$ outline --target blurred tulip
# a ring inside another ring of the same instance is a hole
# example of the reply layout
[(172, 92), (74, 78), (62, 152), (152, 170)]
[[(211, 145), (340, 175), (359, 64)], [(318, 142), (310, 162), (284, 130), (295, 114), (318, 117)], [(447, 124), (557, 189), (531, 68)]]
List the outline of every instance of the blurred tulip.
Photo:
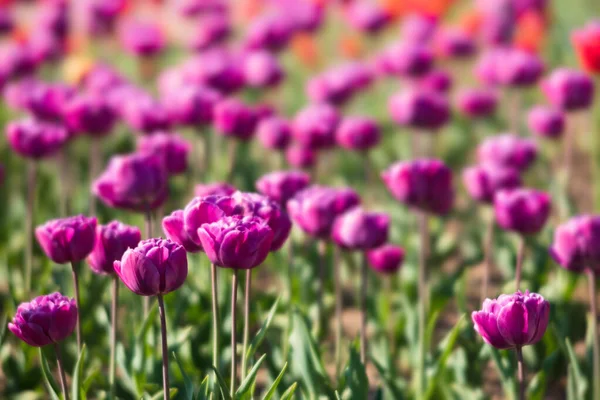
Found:
[(21, 156), (37, 160), (54, 155), (68, 140), (68, 132), (63, 126), (52, 123), (44, 122), (31, 119), (25, 119), (8, 123), (6, 130), (7, 139), (12, 149)]
[(387, 25), (390, 20), (390, 15), (382, 8), (378, 4), (360, 0), (362, 1), (354, 1), (345, 7), (344, 14), (349, 24), (355, 29), (369, 34), (373, 34), (379, 32)]
[(279, 13), (266, 14), (255, 19), (248, 28), (244, 40), (245, 46), (250, 49), (262, 49), (274, 52), (282, 51), (288, 44), (294, 31), (294, 27), (290, 19)]
[(367, 252), (367, 257), (369, 264), (376, 272), (384, 274), (394, 274), (400, 269), (404, 260), (405, 252), (401, 247), (389, 244), (385, 244)]
[(390, 97), (388, 101), (388, 109), (393, 119), (397, 124), (417, 129), (422, 129), (432, 131), (436, 131), (445, 125), (450, 120), (450, 111), (448, 102), (444, 95), (435, 92), (425, 91), (417, 89), (407, 89)]
[(202, 126), (210, 124), (213, 120), (215, 106), (222, 98), (219, 92), (211, 88), (198, 85), (184, 85), (181, 87), (175, 88), (170, 91), (163, 97), (163, 102), (170, 119), (178, 124), (196, 126)]
[(207, 13), (199, 17), (199, 19), (195, 24), (193, 32), (190, 36), (189, 41), (189, 47), (193, 50), (198, 51), (202, 51), (221, 44), (227, 40), (231, 34), (232, 29), (230, 21), (226, 14), (219, 12), (214, 12), (212, 13)]
[(332, 106), (325, 104), (317, 104), (308, 106), (298, 112), (293, 120), (292, 131), (295, 139), (304, 147), (317, 150), (321, 149), (330, 148), (335, 145), (335, 132), (340, 121), (339, 113)]
[(456, 100), (458, 109), (465, 115), (471, 118), (485, 118), (495, 113), (498, 103), (498, 98), (495, 92), (488, 89), (464, 89), (458, 92)]
[(126, 23), (120, 33), (120, 39), (125, 49), (133, 55), (145, 57), (152, 56), (162, 51), (165, 46), (166, 42), (164, 34), (158, 26), (151, 22), (136, 21), (132, 20)]
[(212, 182), (214, 183), (201, 184), (197, 184), (194, 189), (195, 196), (200, 197), (205, 197), (214, 195), (219, 196), (228, 196), (234, 193), (237, 189), (232, 185), (228, 183), (224, 182)]
[(594, 96), (594, 84), (591, 78), (585, 74), (576, 70), (565, 68), (560, 68), (553, 71), (541, 84), (543, 92), (550, 103), (554, 106), (562, 110), (569, 111), (575, 111), (588, 108), (592, 105)]
[(129, 248), (135, 248), (141, 240), (141, 233), (138, 227), (126, 225), (118, 221), (113, 221), (105, 225), (97, 225), (95, 231), (95, 245), (88, 257), (88, 262), (92, 271), (97, 274), (106, 274), (111, 275), (115, 274), (114, 266), (114, 262), (121, 259), (125, 251)]
[(277, 116), (271, 116), (261, 120), (257, 128), (257, 138), (266, 149), (279, 150), (283, 150), (287, 148), (291, 140), (291, 124), (284, 118)]
[(335, 243), (345, 249), (358, 250), (364, 250), (373, 249), (383, 245), (387, 241), (390, 219), (386, 214), (380, 213), (372, 213), (364, 211), (361, 207), (355, 207), (338, 216), (335, 220), (332, 229), (332, 238)]
[(539, 79), (544, 71), (544, 65), (542, 61), (538, 56), (516, 48), (510, 48), (501, 51), (500, 58), (501, 62), (496, 66), (497, 70), (497, 77), (499, 82), (503, 85), (515, 87), (521, 87), (534, 85)]
[(258, 120), (257, 115), (254, 109), (235, 98), (230, 98), (221, 101), (216, 104), (214, 110), (214, 124), (218, 133), (227, 137), (232, 137), (244, 141), (250, 140), (254, 136), (256, 127)]
[(537, 147), (533, 141), (529, 139), (519, 137), (519, 136), (508, 133), (491, 137), (484, 140), (477, 148), (477, 161), (482, 164), (489, 163), (511, 168), (515, 168), (522, 172), (529, 168), (536, 159), (537, 155)]
[(508, 167), (487, 163), (489, 164), (478, 165), (468, 168), (463, 171), (463, 181), (468, 193), (474, 200), (492, 205), (496, 193), (501, 190), (508, 189), (513, 189), (521, 186), (521, 178), (518, 170)]
[(430, 91), (437, 92), (442, 94), (447, 93), (451, 90), (453, 85), (453, 81), (452, 77), (450, 73), (444, 70), (440, 69), (436, 69), (431, 71), (426, 75), (419, 80), (418, 83), (419, 87), (426, 91)]
[(551, 197), (546, 193), (531, 189), (524, 188), (522, 189), (502, 190), (497, 192), (494, 198), (494, 205), (496, 220), (499, 225), (504, 229), (511, 231), (517, 232), (523, 235), (530, 234), (536, 234), (543, 228), (549, 216), (551, 208)]
[(297, 168), (311, 168), (315, 166), (317, 159), (317, 153), (313, 150), (309, 148), (302, 145), (296, 144), (292, 144), (287, 148), (285, 153), (286, 159), (290, 166)]
[(110, 133), (116, 121), (116, 116), (111, 107), (108, 105), (103, 97), (95, 95), (77, 95), (67, 102), (64, 108), (64, 116), (68, 127), (75, 132), (88, 134), (94, 136), (103, 136)]
[(379, 55), (378, 68), (383, 73), (394, 76), (400, 76), (408, 78), (415, 78), (424, 76), (433, 68), (433, 55), (429, 47), (425, 45), (412, 42), (400, 42), (394, 44), (386, 49)]
[(580, 62), (585, 70), (591, 73), (596, 74), (600, 74), (600, 21), (594, 20), (589, 22), (583, 27), (574, 31), (572, 35), (572, 41), (578, 56)]
[(336, 133), (336, 142), (341, 147), (349, 150), (366, 151), (376, 146), (380, 140), (380, 130), (376, 122), (369, 118), (357, 116), (350, 116), (344, 118), (338, 126)]
[(540, 105), (536, 106), (529, 110), (527, 118), (527, 123), (528, 127), (532, 133), (538, 136), (549, 139), (556, 139), (561, 137), (565, 131), (566, 123), (565, 116), (560, 110)]
[(434, 47), (439, 55), (448, 59), (459, 59), (468, 58), (472, 56), (476, 53), (477, 49), (476, 43), (469, 34), (458, 28), (445, 28), (437, 31), (434, 42)]
[(250, 86), (259, 88), (276, 86), (281, 82), (284, 77), (284, 72), (277, 59), (270, 53), (266, 51), (253, 51), (244, 56), (243, 61), (243, 70), (245, 82)]
[(310, 181), (310, 176), (304, 172), (291, 170), (293, 171), (280, 171), (272, 172), (262, 176), (256, 183), (256, 187), (259, 192), (277, 202), (284, 208), (287, 204), (288, 200), (295, 196), (295, 194), (309, 185)]
[(178, 134), (169, 132), (160, 131), (151, 133), (151, 135), (139, 137), (137, 143), (137, 151), (144, 153), (149, 153), (160, 157), (163, 161), (167, 172), (171, 175), (183, 174), (188, 169), (188, 154), (191, 149), (191, 145)]

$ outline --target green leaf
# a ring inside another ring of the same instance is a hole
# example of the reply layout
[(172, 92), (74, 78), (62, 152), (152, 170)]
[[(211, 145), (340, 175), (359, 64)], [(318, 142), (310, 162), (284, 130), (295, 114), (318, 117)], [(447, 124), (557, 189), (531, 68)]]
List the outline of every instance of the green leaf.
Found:
[(359, 353), (355, 345), (351, 345), (349, 349), (349, 355), (350, 355), (347, 367), (344, 371), (344, 383), (352, 399), (367, 399), (368, 395), (369, 383), (364, 364), (360, 360)]
[(200, 386), (196, 400), (205, 400), (209, 399), (210, 387), (210, 379), (208, 375), (203, 379), (203, 380)]
[(442, 351), (434, 367), (434, 371), (433, 376), (428, 379), (429, 383), (425, 394), (425, 398), (428, 399), (434, 394), (436, 387), (445, 369), (447, 361), (454, 348), (464, 321), (465, 317), (463, 314), (454, 327), (442, 341), (440, 344)]
[[(158, 400), (162, 399), (164, 395), (164, 391), (162, 390), (160, 391), (150, 398), (150, 400)], [(174, 399), (176, 396), (178, 392), (177, 388), (170, 388), (169, 393), (169, 399)]]
[(565, 338), (565, 343), (567, 355), (572, 372), (573, 372), (572, 377), (574, 379), (574, 383), (576, 398), (584, 398), (587, 391), (588, 384), (587, 380), (581, 370), (578, 362), (573, 348), (569, 338)]
[(285, 372), (287, 369), (288, 363), (286, 362), (283, 367), (281, 371), (263, 398), (263, 400), (269, 400), (272, 398), (276, 391), (283, 377)]
[(267, 331), (271, 324), (274, 317), (276, 313), (280, 298), (279, 296), (272, 306), (265, 320), (256, 335), (252, 340), (247, 350), (246, 355), (246, 360), (251, 360), (259, 346), (260, 346), (265, 337)]
[(72, 376), (72, 381), (71, 386), (72, 394), (71, 396), (73, 400), (80, 400), (81, 387), (82, 379), (81, 380), (82, 371), (84, 363), (86, 350), (86, 345), (84, 344), (82, 348), (77, 361), (74, 368)]
[(158, 308), (157, 302), (153, 302), (153, 304), (149, 311), (147, 316), (144, 321), (136, 336), (137, 336), (137, 341), (144, 344), (144, 339), (149, 329), (152, 325), (156, 319), (156, 316)]
[(399, 400), (403, 399), (404, 397), (402, 389), (399, 386), (385, 369), (377, 360), (371, 359), (372, 363), (377, 369), (380, 376), (383, 381), (384, 386), (388, 392), (392, 394), (394, 399)]
[(285, 391), (280, 400), (289, 400), (293, 399), (293, 396), (297, 386), (297, 382), (295, 382)]
[(41, 347), (40, 346), (39, 351), (42, 367), (42, 373), (44, 378), (45, 384), (50, 396), (54, 400), (60, 400), (58, 393), (60, 392), (56, 383), (49, 368), (48, 363), (44, 355)]
[(226, 383), (224, 379), (220, 373), (215, 366), (211, 366), (216, 375), (218, 384), (219, 384), (221, 392), (222, 395), (225, 400), (232, 400), (229, 390), (229, 388)]
[(266, 355), (265, 353), (255, 364), (250, 371), (235, 393), (235, 398), (245, 398), (249, 394), (253, 384), (255, 382), (257, 374), (261, 365), (265, 359)]
[(193, 384), (191, 380), (185, 371), (178, 358), (175, 352), (173, 352), (173, 357), (182, 375), (184, 382), (184, 394), (185, 398), (189, 400), (193, 400), (194, 398), (194, 389)]

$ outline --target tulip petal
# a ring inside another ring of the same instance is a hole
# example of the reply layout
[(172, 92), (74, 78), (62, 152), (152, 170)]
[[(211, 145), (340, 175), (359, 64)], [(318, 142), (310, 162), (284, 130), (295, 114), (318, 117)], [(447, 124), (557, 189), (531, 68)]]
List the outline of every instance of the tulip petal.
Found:
[(507, 349), (512, 347), (512, 345), (508, 343), (498, 329), (498, 322), (495, 315), (484, 311), (472, 312), (472, 321), (473, 321), (475, 330), (481, 335), (485, 342), (499, 349)]
[(520, 301), (513, 301), (502, 307), (498, 315), (498, 329), (507, 342), (512, 345), (521, 346), (528, 343), (527, 342), (529, 327), (529, 314), (526, 305)]

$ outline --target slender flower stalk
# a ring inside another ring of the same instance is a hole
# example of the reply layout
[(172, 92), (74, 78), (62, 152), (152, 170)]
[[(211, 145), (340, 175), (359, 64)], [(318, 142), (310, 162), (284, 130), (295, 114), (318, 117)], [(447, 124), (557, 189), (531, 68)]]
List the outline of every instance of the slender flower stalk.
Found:
[(484, 271), (482, 280), (482, 284), (481, 303), (488, 297), (488, 290), (491, 271), (493, 263), (494, 243), (494, 234), (495, 222), (492, 216), (487, 223), (488, 223), (486, 231), (484, 246)]
[(115, 399), (116, 379), (115, 381), (116, 373), (116, 343), (117, 339), (118, 307), (118, 302), (119, 280), (115, 274), (112, 279), (113, 280), (112, 285), (111, 322), (111, 338), (110, 336), (111, 344), (110, 355), (109, 378), (111, 399)]
[(593, 378), (594, 386), (593, 399), (600, 399), (600, 339), (598, 336), (598, 314), (596, 298), (596, 277), (592, 269), (587, 269), (589, 288), (590, 306), (592, 317), (592, 327), (593, 349)]
[(417, 390), (418, 398), (422, 398), (425, 388), (425, 359), (426, 345), (425, 341), (426, 317), (428, 299), (427, 282), (427, 261), (429, 250), (429, 241), (428, 216), (427, 212), (421, 211), (418, 216), (419, 220), (420, 243), (419, 256), (418, 283), (418, 293), (419, 299), (418, 310), (419, 320), (418, 318), (419, 335), (420, 339), (419, 343), (418, 374)]
[(228, 145), (228, 151), (229, 163), (227, 175), (226, 180), (227, 182), (231, 182), (235, 175), (238, 163), (237, 157), (238, 155), (238, 144), (236, 139), (230, 139)]
[(59, 195), (60, 207), (60, 213), (61, 217), (66, 217), (69, 213), (69, 204), (71, 189), (71, 178), (69, 168), (67, 144), (60, 151), (58, 157), (58, 168), (60, 179), (60, 191)]
[(526, 389), (524, 365), (522, 353), (522, 349), (519, 345), (515, 350), (517, 356), (518, 368), (517, 373), (517, 377), (519, 388), (519, 400), (526, 400), (525, 393)]
[[(90, 151), (89, 156), (90, 163), (89, 168), (89, 182), (93, 182), (100, 172), (102, 160), (101, 145), (100, 138), (96, 136), (92, 136), (89, 151)], [(97, 211), (96, 196), (90, 194), (89, 205), (89, 215), (95, 216)]]
[[(145, 238), (148, 239), (152, 238), (152, 212), (148, 206), (145, 213)], [(148, 315), (150, 308), (150, 297), (146, 296), (147, 297), (143, 297), (143, 316), (145, 320)]]
[(61, 352), (59, 343), (55, 343), (54, 346), (57, 361), (57, 365), (60, 381), (61, 387), (63, 394), (64, 400), (69, 400), (69, 394), (66, 382), (66, 379), (63, 365)]
[(244, 319), (243, 338), (242, 361), (241, 380), (243, 381), (246, 376), (247, 366), (247, 360), (246, 353), (248, 344), (249, 336), (249, 328), (250, 306), (251, 279), (252, 274), (252, 270), (248, 269), (246, 272), (246, 277), (244, 299)]
[(324, 288), (326, 276), (327, 260), (327, 242), (324, 240), (320, 240), (317, 245), (318, 246), (319, 262), (319, 277), (317, 297), (318, 306), (317, 311), (317, 323), (318, 328), (317, 332), (321, 333), (323, 331), (323, 327), (324, 301)]
[(79, 266), (80, 268), (79, 262), (71, 262), (72, 270), (72, 274), (75, 296), (75, 301), (77, 309), (78, 315), (76, 327), (76, 332), (78, 349), (78, 353), (80, 353), (82, 348), (82, 338), (81, 323), (80, 319), (81, 314), (79, 284)]
[(31, 282), (33, 263), (33, 227), (34, 221), (35, 199), (37, 168), (36, 160), (28, 160), (27, 167), (27, 172), (28, 176), (27, 183), (27, 207), (25, 232), (26, 234), (25, 265), (25, 289), (26, 293), (29, 293), (31, 289)]
[(230, 394), (233, 398), (235, 391), (237, 370), (236, 347), (236, 326), (237, 310), (236, 306), (237, 300), (238, 273), (238, 269), (234, 269), (232, 277), (231, 305), (231, 373)]
[[(212, 358), (213, 365), (216, 370), (219, 370), (219, 349), (220, 327), (219, 313), (218, 300), (218, 281), (217, 268), (215, 264), (211, 262), (211, 280), (212, 302), (213, 324), (213, 360)], [(214, 378), (214, 383), (216, 388), (217, 377), (215, 371)]]
[(340, 252), (338, 247), (335, 245), (334, 250), (333, 273), (334, 277), (335, 293), (335, 367), (336, 377), (339, 377), (341, 370), (341, 357), (342, 325), (342, 313), (343, 301), (341, 279), (340, 263), (339, 256)]
[(163, 394), (164, 400), (169, 400), (170, 396), (170, 390), (168, 368), (169, 360), (168, 355), (167, 332), (166, 321), (165, 308), (162, 294), (158, 294), (157, 298), (159, 309), (161, 328), (162, 360), (163, 358)]
[(367, 321), (367, 295), (368, 277), (367, 273), (368, 263), (366, 253), (365, 251), (362, 255), (361, 271), (360, 292), (361, 321), (360, 326), (360, 358), (363, 365), (366, 365), (367, 343), (366, 331)]
[(515, 275), (516, 291), (518, 291), (520, 287), (520, 283), (522, 275), (522, 269), (524, 258), (526, 247), (526, 240), (524, 235), (520, 235), (518, 248), (517, 255), (516, 271)]

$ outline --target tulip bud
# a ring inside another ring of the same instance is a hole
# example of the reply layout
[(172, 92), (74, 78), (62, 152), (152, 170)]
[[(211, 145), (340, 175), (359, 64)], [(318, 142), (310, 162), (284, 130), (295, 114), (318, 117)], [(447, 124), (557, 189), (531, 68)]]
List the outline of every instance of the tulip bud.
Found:
[(589, 108), (593, 102), (594, 94), (594, 84), (591, 78), (585, 74), (579, 71), (566, 68), (559, 68), (551, 73), (549, 77), (542, 82), (542, 89), (548, 100), (554, 107), (567, 111), (574, 111)]
[(159, 239), (148, 239), (140, 242), (137, 247), (128, 249), (123, 255), (120, 261), (115, 261), (114, 268), (121, 281), (134, 293), (144, 296), (153, 296), (166, 294), (175, 290), (182, 286), (188, 274), (187, 256), (183, 247), (169, 240)]
[(94, 247), (95, 242), (96, 218), (88, 218), (81, 215), (58, 219), (51, 220), (36, 228), (35, 235), (44, 252), (50, 259), (56, 263), (61, 264), (80, 261), (86, 258), (90, 254)]
[(566, 123), (564, 114), (560, 111), (555, 109), (543, 106), (534, 106), (529, 112), (527, 118), (527, 124), (532, 133), (545, 138), (552, 139), (560, 138), (565, 130)]
[(60, 342), (72, 334), (75, 328), (78, 316), (78, 310), (74, 299), (71, 299), (57, 292), (52, 294), (37, 297), (29, 302), (22, 303), (18, 306), (17, 311), (11, 322), (8, 323), (8, 327), (11, 332), (30, 346), (38, 347), (42, 347), (49, 344)]
[(535, 160), (537, 156), (537, 146), (532, 140), (523, 138), (513, 134), (501, 134), (486, 139), (478, 146), (477, 153), (477, 158), (479, 163), (485, 164), (489, 163), (525, 171)]
[(392, 96), (388, 101), (388, 109), (394, 121), (401, 126), (408, 126), (417, 129), (421, 129), (435, 131), (444, 126), (450, 120), (450, 111), (448, 102), (444, 95), (434, 92), (429, 92), (416, 89), (408, 89)]
[(347, 117), (342, 120), (336, 131), (336, 141), (339, 146), (349, 150), (365, 151), (374, 147), (379, 143), (380, 137), (380, 131), (376, 122), (369, 118), (357, 116), (355, 117)]
[(530, 189), (499, 190), (494, 199), (494, 207), (497, 224), (504, 229), (517, 232), (521, 234), (534, 234), (539, 232), (543, 227), (546, 222), (551, 210), (551, 199), (549, 195), (543, 192)]
[(367, 259), (371, 267), (377, 272), (385, 274), (392, 274), (398, 271), (404, 260), (405, 252), (401, 247), (389, 244), (384, 245), (368, 251), (367, 254)]
[(340, 121), (339, 113), (332, 106), (325, 104), (320, 104), (316, 105), (310, 105), (299, 112), (294, 119), (292, 129), (294, 137), (302, 146), (312, 149), (321, 149), (330, 148), (335, 145), (335, 131)]
[(493, 114), (497, 107), (498, 99), (496, 93), (487, 89), (467, 89), (465, 90), (461, 90), (457, 95), (457, 107), (463, 114), (471, 118), (478, 118), (487, 117)]
[(281, 150), (286, 149), (291, 139), (291, 124), (286, 120), (278, 116), (272, 116), (261, 119), (257, 128), (257, 138), (266, 149)]
[(137, 21), (129, 21), (124, 27), (120, 36), (121, 41), (126, 50), (132, 54), (138, 56), (152, 56), (162, 51), (165, 46), (165, 36), (158, 26), (152, 23)]
[(148, 136), (138, 137), (137, 150), (143, 153), (147, 153), (155, 155), (162, 159), (167, 172), (171, 175), (183, 174), (187, 169), (188, 165), (187, 161), (188, 155), (191, 149), (191, 145), (180, 136), (175, 133), (165, 132), (158, 131)]
[(32, 158), (37, 160), (48, 157), (54, 154), (65, 144), (69, 137), (67, 131), (63, 126), (29, 119), (11, 122), (6, 126), (6, 133), (8, 141), (12, 149), (19, 154), (24, 157)]
[(554, 239), (550, 249), (550, 253), (553, 258), (558, 264), (567, 269), (574, 272), (582, 272), (589, 268), (596, 274), (600, 273), (600, 219), (598, 216), (586, 215), (576, 217), (572, 218), (565, 223), (558, 226), (554, 233)]
[(463, 181), (469, 195), (478, 201), (485, 203), (492, 204), (496, 193), (500, 190), (507, 189), (513, 189), (521, 186), (521, 179), (518, 171), (512, 168), (490, 164), (472, 166), (464, 170), (463, 175)]
[(95, 232), (95, 244), (91, 253), (88, 257), (88, 262), (93, 272), (99, 274), (114, 274), (114, 262), (121, 259), (125, 251), (129, 248), (135, 248), (141, 240), (141, 235), (140, 231), (137, 227), (125, 225), (117, 221), (113, 221), (105, 225), (97, 225)]
[(332, 240), (339, 246), (346, 249), (357, 250), (365, 250), (377, 248), (385, 243), (388, 237), (389, 223), (389, 218), (386, 214), (365, 212), (361, 207), (356, 207), (347, 211), (336, 218), (332, 229)]

